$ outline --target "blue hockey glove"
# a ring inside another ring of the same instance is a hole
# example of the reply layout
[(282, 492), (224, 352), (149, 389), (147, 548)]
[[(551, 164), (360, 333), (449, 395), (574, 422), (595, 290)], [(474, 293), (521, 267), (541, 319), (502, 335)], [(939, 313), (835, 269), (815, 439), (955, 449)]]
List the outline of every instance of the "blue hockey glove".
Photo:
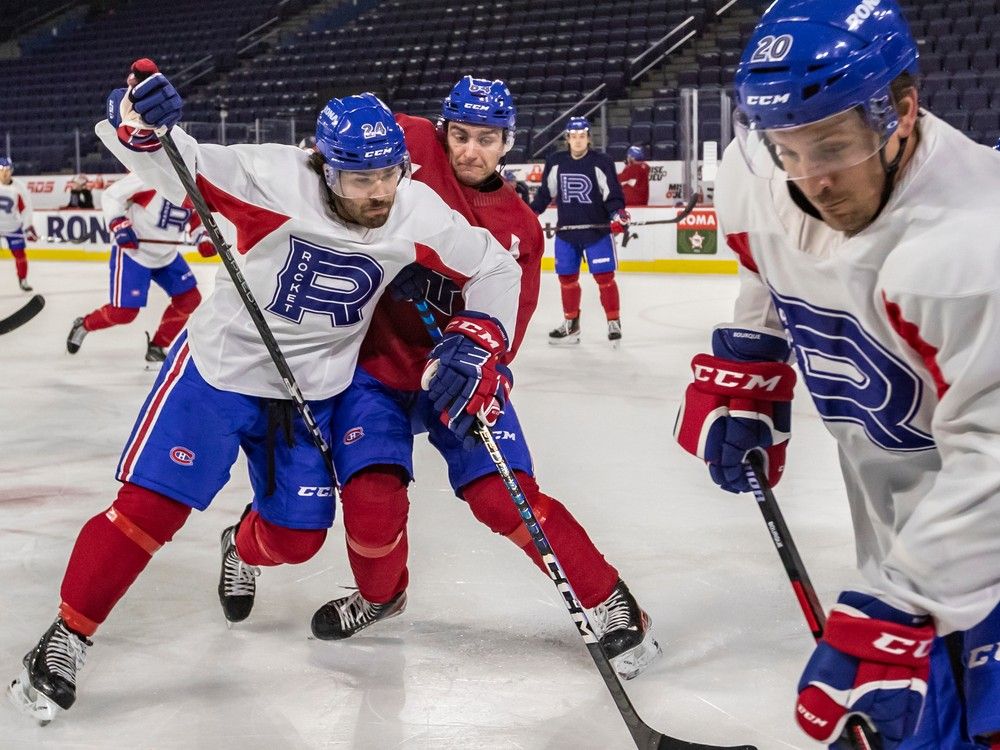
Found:
[(691, 361), (695, 381), (688, 386), (675, 426), (674, 436), (684, 449), (707, 462), (712, 479), (724, 489), (736, 493), (750, 491), (743, 465), (749, 452), (757, 450), (762, 456), (768, 481), (772, 486), (778, 484), (784, 467), (786, 446), (790, 436), (791, 401), (796, 378), (794, 370), (786, 363), (790, 353), (787, 341), (781, 336), (753, 329), (735, 328), (717, 328), (713, 334), (713, 355), (699, 354)]
[(925, 698), (930, 667), (930, 656), (935, 630), (928, 617), (903, 612), (868, 594), (846, 591), (841, 594), (828, 619), (824, 636), (818, 644), (799, 681), (796, 715), (800, 727), (816, 741), (830, 745), (840, 737), (851, 715), (862, 715), (881, 734), (883, 750), (893, 750), (915, 731)]
[(117, 89), (110, 94), (107, 103), (108, 120), (116, 127), (119, 140), (128, 148), (138, 151), (153, 151), (161, 147), (154, 131), (160, 127), (170, 127), (181, 119), (183, 102), (176, 90), (159, 71), (155, 63), (146, 57), (133, 62), (127, 81), (129, 89)]
[(139, 240), (133, 228), (132, 223), (129, 219), (124, 216), (120, 216), (113, 219), (109, 222), (108, 228), (114, 235), (114, 241), (117, 246), (123, 249), (138, 249), (139, 245)]
[(430, 353), (421, 382), (441, 420), (463, 443), (465, 449), (471, 449), (477, 442), (471, 431), (477, 418), (491, 427), (499, 417), (512, 383), (511, 371), (499, 360), (507, 351), (507, 338), (500, 323), (486, 314), (466, 310), (451, 320), (445, 330), (441, 340)]

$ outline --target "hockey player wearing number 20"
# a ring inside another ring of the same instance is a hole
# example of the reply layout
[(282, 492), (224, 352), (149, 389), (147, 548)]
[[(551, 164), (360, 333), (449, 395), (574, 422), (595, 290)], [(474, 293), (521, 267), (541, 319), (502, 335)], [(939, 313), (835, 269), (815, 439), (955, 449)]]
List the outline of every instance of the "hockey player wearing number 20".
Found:
[[(467, 447), (444, 427), (428, 396), (419, 392), (423, 363), (434, 345), (411, 300), (427, 299), (438, 326), (446, 331), (464, 315), (455, 282), (422, 266), (410, 266), (402, 272), (379, 303), (351, 386), (342, 396), (347, 402), (334, 416), (332, 442), (338, 477), (349, 560), (359, 589), (355, 594), (328, 602), (313, 616), (312, 631), (319, 638), (340, 639), (400, 612), (406, 603), (408, 542), (406, 525), (409, 507), (407, 487), (413, 476), (411, 425), (419, 425), (447, 462), (452, 488), (481, 522), (522, 549), (542, 569), (544, 564), (484, 445), (469, 438)], [(515, 255), (522, 269), (520, 306), (506, 365), (517, 351), (537, 302), (544, 245), (541, 229), (532, 211), (501, 178), (497, 170), (513, 141), (517, 112), (505, 83), (465, 76), (444, 100), (438, 126), (423, 118), (397, 115), (414, 163), (414, 179), (425, 183), (474, 224), (486, 228)], [(602, 647), (618, 672), (625, 680), (634, 677), (660, 653), (648, 618), (616, 571), (603, 556), (564, 504), (542, 492), (535, 481), (533, 464), (517, 414), (509, 400), (493, 428), (534, 512), (565, 566), (568, 580), (584, 606), (595, 610)]]
[[(231, 146), (202, 145), (175, 126), (170, 135), (214, 214), (227, 221), (235, 237), (233, 254), (322, 432), (328, 431), (338, 394), (351, 383), (359, 348), (380, 295), (397, 272), (414, 260), (467, 280), (462, 289), (466, 305), (483, 325), (500, 332), (513, 329), (521, 274), (512, 256), (484, 230), (472, 227), (424, 185), (409, 182), (409, 161), (402, 134), (386, 106), (370, 93), (331, 100), (318, 116), (316, 161), (297, 147), (272, 144)], [(171, 349), (122, 454), (116, 477), (124, 484), (110, 508), (89, 520), (79, 534), (63, 580), (58, 618), (24, 659), (24, 670), (10, 687), (9, 696), (23, 710), (44, 722), (76, 701), (76, 677), (94, 633), (159, 548), (183, 526), (193, 509), (204, 510), (226, 482), (239, 450), (246, 452), (254, 498), (236, 536), (223, 541), (237, 548), (247, 576), (252, 566), (305, 562), (321, 547), (334, 516), (332, 479), (299, 414), (293, 414), (284, 385), (229, 276), (219, 273), (214, 293), (203, 302)], [(185, 191), (152, 128), (171, 128), (181, 118), (181, 97), (149, 59), (134, 62), (129, 92), (95, 129), (106, 146), (129, 168), (176, 206), (184, 202)], [(462, 375), (443, 364), (437, 370), (458, 382)], [(465, 398), (460, 406), (484, 407)], [(494, 342), (502, 354), (503, 337)]]
[(797, 688), (796, 721), (814, 740), (829, 744), (838, 738), (850, 714), (860, 715), (879, 731), (885, 750), (1000, 747), (1000, 470), (1000, 275), (996, 272), (1000, 249), (1000, 157), (919, 107), (917, 47), (895, 0), (858, 5), (856, 0), (776, 0), (753, 33), (735, 76), (735, 142), (725, 151), (715, 187), (720, 228), (742, 265), (734, 323), (715, 328), (712, 354), (699, 354), (676, 428), (682, 446), (707, 461), (714, 481), (735, 493), (748, 490), (741, 465), (749, 450), (765, 456), (769, 481), (777, 482), (783, 469), (795, 375), (787, 363), (793, 353), (807, 388), (837, 447), (854, 523), (863, 590), (842, 592)]

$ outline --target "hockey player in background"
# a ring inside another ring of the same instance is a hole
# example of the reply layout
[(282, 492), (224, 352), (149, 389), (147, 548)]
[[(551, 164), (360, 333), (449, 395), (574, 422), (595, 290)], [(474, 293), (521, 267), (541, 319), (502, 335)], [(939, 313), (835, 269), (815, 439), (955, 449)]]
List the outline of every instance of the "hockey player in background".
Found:
[[(117, 181), (103, 192), (102, 209), (108, 227), (114, 239), (111, 249), (109, 286), (110, 303), (74, 320), (67, 338), (67, 350), (72, 354), (78, 352), (85, 337), (89, 332), (132, 322), (146, 303), (151, 282), (156, 282), (171, 299), (152, 338), (147, 332), (145, 359), (150, 362), (164, 362), (167, 348), (180, 331), (201, 300), (193, 272), (177, 248), (184, 240), (193, 210), (172, 203), (155, 189), (146, 186), (134, 172)], [(215, 254), (215, 248), (202, 229), (197, 244), (199, 252), (207, 258)]]
[(580, 339), (580, 294), (579, 273), (582, 259), (586, 257), (588, 268), (598, 286), (600, 300), (607, 319), (608, 339), (616, 345), (621, 338), (619, 290), (615, 278), (617, 259), (612, 233), (620, 233), (630, 221), (614, 163), (607, 155), (590, 149), (590, 125), (585, 117), (569, 118), (565, 132), (568, 150), (555, 152), (547, 158), (542, 179), (530, 208), (539, 215), (555, 200), (559, 226), (598, 225), (589, 229), (557, 230), (555, 241), (555, 268), (559, 278), (564, 316), (564, 322), (548, 335), (551, 344), (577, 344)]
[(643, 147), (636, 145), (628, 147), (626, 154), (626, 165), (617, 177), (622, 189), (626, 206), (644, 206), (648, 204), (649, 194), (650, 166), (646, 163)]
[(749, 490), (741, 465), (750, 450), (765, 457), (769, 482), (777, 483), (783, 469), (795, 375), (788, 363), (793, 356), (821, 417), (836, 440), (854, 524), (858, 564), (866, 585), (840, 595), (798, 686), (797, 722), (809, 736), (827, 745), (837, 740), (850, 714), (860, 715), (881, 732), (884, 749), (931, 750), (1000, 747), (1000, 449), (1000, 235), (1000, 156), (919, 107), (917, 48), (895, 0), (860, 7), (855, 0), (776, 0), (753, 33), (735, 76), (735, 142), (725, 151), (715, 186), (720, 229), (741, 262), (741, 285), (733, 322), (714, 329), (711, 354), (698, 354), (676, 429), (681, 446), (707, 461), (713, 480), (734, 493)]
[[(467, 280), (462, 291), (468, 308), (450, 324), (432, 357), (446, 353), (426, 387), (452, 416), (456, 431), (470, 426), (459, 414), (495, 416), (506, 392), (501, 362), (517, 311), (520, 271), (511, 255), (484, 230), (472, 227), (424, 185), (411, 183), (405, 141), (389, 110), (372, 94), (330, 100), (317, 119), (317, 155), (277, 144), (225, 146), (200, 144), (174, 126), (172, 137), (207, 202), (235, 235), (233, 253), (321, 430), (328, 431), (337, 394), (350, 384), (362, 339), (382, 290), (401, 269), (415, 260)], [(10, 687), (10, 697), (25, 711), (45, 722), (76, 699), (76, 676), (96, 630), (158, 550), (183, 526), (193, 508), (204, 510), (227, 481), (240, 447), (246, 453), (254, 499), (235, 540), (241, 559), (251, 566), (304, 562), (321, 547), (334, 516), (332, 479), (229, 276), (220, 272), (215, 287), (171, 349), (122, 454), (116, 476), (123, 484), (111, 507), (87, 521), (78, 537), (62, 583), (59, 616), (24, 659), (24, 670)], [(173, 204), (181, 206), (186, 194), (151, 128), (172, 126), (181, 118), (181, 98), (151, 60), (134, 62), (127, 92), (95, 129), (106, 146), (131, 170)], [(458, 388), (454, 397), (441, 391), (445, 382)]]
[(0, 157), (0, 235), (6, 242), (7, 246), (14, 258), (19, 286), (24, 291), (34, 291), (27, 281), (28, 263), (25, 250), (26, 242), (37, 241), (37, 235), (32, 224), (32, 205), (28, 188), (21, 182), (13, 178), (13, 163), (9, 157)]
[[(321, 606), (312, 620), (312, 632), (321, 639), (343, 639), (376, 622), (401, 613), (406, 605), (408, 540), (406, 527), (409, 505), (407, 486), (413, 478), (413, 425), (418, 425), (446, 460), (452, 487), (478, 520), (522, 549), (540, 569), (543, 564), (517, 509), (484, 446), (471, 439), (464, 444), (445, 428), (427, 397), (420, 390), (421, 372), (433, 343), (411, 300), (427, 299), (441, 328), (463, 312), (455, 276), (450, 279), (420, 265), (405, 268), (379, 303), (351, 386), (340, 396), (331, 430), (349, 558), (359, 591)], [(396, 115), (414, 162), (414, 179), (426, 183), (473, 224), (487, 229), (515, 256), (522, 269), (520, 304), (507, 363), (515, 356), (537, 302), (544, 241), (539, 223), (529, 208), (501, 178), (497, 170), (513, 142), (516, 123), (515, 105), (504, 82), (465, 77), (458, 82), (444, 101), (437, 127), (424, 118)], [(583, 606), (594, 609), (602, 646), (619, 673), (626, 679), (634, 677), (660, 652), (645, 612), (566, 507), (540, 490), (534, 478), (533, 464), (517, 414), (509, 401), (496, 424), (497, 439)]]

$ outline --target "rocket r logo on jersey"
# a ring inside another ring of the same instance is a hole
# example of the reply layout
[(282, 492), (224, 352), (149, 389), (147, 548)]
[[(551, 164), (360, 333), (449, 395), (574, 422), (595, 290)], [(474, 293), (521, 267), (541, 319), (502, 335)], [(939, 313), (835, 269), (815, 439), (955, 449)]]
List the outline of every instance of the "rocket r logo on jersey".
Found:
[(592, 204), (591, 196), (593, 192), (593, 183), (586, 175), (574, 173), (560, 173), (559, 177), (560, 181), (560, 192), (564, 203), (577, 202), (583, 204)]
[(771, 294), (780, 317), (792, 341), (800, 369), (821, 417), (827, 422), (853, 422), (861, 425), (872, 442), (885, 450), (906, 452), (927, 450), (936, 447), (932, 435), (914, 425), (923, 402), (924, 385), (916, 373), (865, 330), (857, 319), (846, 312), (821, 308), (796, 298), (783, 296), (771, 288)]
[(363, 319), (363, 308), (380, 288), (384, 275), (382, 267), (368, 255), (342, 252), (291, 236), (289, 253), (285, 266), (278, 275), (275, 295), (265, 309), (288, 320), (299, 323), (306, 312), (328, 316), (333, 327), (356, 325)]
[(14, 202), (12, 198), (5, 196), (0, 196), (0, 212), (12, 214), (14, 210)]
[(192, 209), (186, 209), (175, 205), (164, 199), (157, 222), (157, 226), (162, 229), (174, 228), (180, 232), (184, 231), (192, 213)]

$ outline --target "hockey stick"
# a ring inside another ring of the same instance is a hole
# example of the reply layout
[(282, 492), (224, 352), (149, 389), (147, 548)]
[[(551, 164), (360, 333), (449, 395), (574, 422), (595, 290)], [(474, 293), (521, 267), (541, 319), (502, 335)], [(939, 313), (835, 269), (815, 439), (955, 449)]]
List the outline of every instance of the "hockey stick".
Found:
[(165, 130), (156, 134), (169, 160), (209, 235), (251, 318), (265, 347), (280, 375), (287, 391), (303, 420), (315, 444), (322, 454), (326, 467), (332, 479), (336, 476), (330, 447), (325, 440), (284, 356), (281, 351), (249, 287), (215, 221), (208, 204), (187, 168), (169, 131)]
[[(766, 523), (773, 543), (783, 564), (803, 614), (815, 640), (818, 641), (822, 638), (825, 626), (825, 614), (775, 497), (767, 481), (761, 458), (758, 453), (752, 451), (743, 470)], [(838, 743), (846, 741), (853, 750), (880, 750), (882, 743), (879, 734), (858, 716), (853, 716), (847, 723)]]
[[(627, 727), (639, 750), (757, 750), (753, 745), (729, 747), (700, 744), (674, 738), (654, 730), (639, 717), (599, 642), (585, 611), (572, 589), (561, 566), (510, 467), (486, 424), (481, 423), (473, 430), (485, 446), (528, 531), (535, 546), (545, 565), (546, 572), (561, 594), (563, 602), (571, 616)], [(426, 300), (422, 299), (414, 302), (432, 340), (439, 341), (442, 336)]]
[(41, 294), (35, 294), (20, 308), (10, 315), (0, 320), (0, 335), (6, 334), (14, 330), (34, 318), (43, 308), (46, 302)]
[[(694, 195), (689, 201), (674, 218), (661, 220), (637, 221), (631, 221), (625, 226), (630, 227), (647, 226), (665, 224), (676, 224), (688, 217), (694, 209), (697, 203), (697, 195)], [(576, 225), (556, 226), (546, 225), (545, 230), (555, 232), (588, 229), (609, 229), (610, 222), (602, 224), (590, 224)]]

